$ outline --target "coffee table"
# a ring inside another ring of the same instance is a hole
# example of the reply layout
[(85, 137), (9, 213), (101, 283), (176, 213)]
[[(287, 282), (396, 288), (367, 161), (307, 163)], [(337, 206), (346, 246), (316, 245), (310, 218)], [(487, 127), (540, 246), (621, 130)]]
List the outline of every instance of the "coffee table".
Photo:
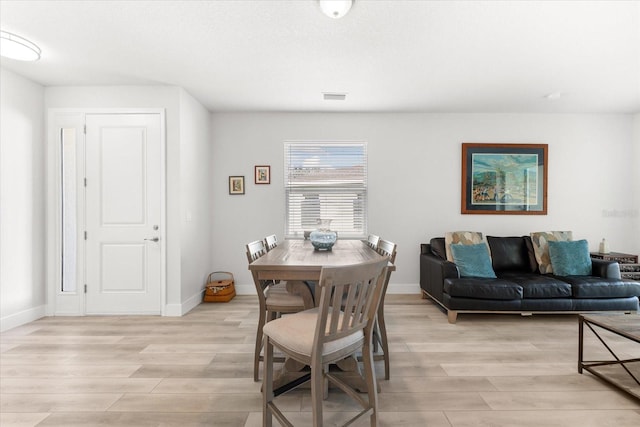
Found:
[[(579, 315), (579, 341), (578, 372), (582, 373), (583, 369), (618, 388), (630, 394), (640, 400), (640, 358), (629, 358), (623, 359), (617, 355), (613, 347), (615, 336), (640, 344), (640, 315), (633, 314), (606, 315)], [(585, 327), (590, 330), (611, 355), (614, 360), (584, 360)], [(636, 348), (640, 351), (640, 345)], [(630, 352), (625, 349), (626, 354)]]

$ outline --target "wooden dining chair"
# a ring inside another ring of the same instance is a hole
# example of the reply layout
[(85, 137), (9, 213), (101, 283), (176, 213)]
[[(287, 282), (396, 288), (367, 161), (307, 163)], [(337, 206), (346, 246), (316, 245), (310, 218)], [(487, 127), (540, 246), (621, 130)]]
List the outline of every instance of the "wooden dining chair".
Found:
[[(376, 354), (373, 360), (384, 360), (384, 365), (385, 379), (389, 381), (390, 375), (390, 360), (389, 349), (384, 312), (384, 301), (390, 278), (391, 272), (389, 269), (386, 273), (383, 288), (381, 299), (377, 314), (377, 319), (374, 331), (374, 349), (377, 353), (378, 344), (382, 350), (382, 354)], [(394, 265), (397, 252), (397, 244), (383, 239), (379, 239), (377, 247), (377, 252), (382, 255), (388, 257), (390, 262)]]
[[(326, 380), (335, 384), (362, 406), (363, 410), (350, 420), (348, 424), (365, 415), (370, 413), (370, 425), (377, 426), (378, 414), (378, 404), (376, 378), (373, 365), (372, 344), (373, 327), (385, 280), (388, 260), (384, 259), (354, 265), (322, 268), (319, 282), (320, 298), (318, 307), (271, 321), (264, 326), (265, 346), (265, 357), (263, 379), (263, 426), (271, 426), (273, 415), (283, 425), (293, 425), (277, 406), (273, 388), (274, 370), (274, 348), (278, 348), (289, 358), (306, 365), (310, 366), (313, 427), (323, 426), (323, 402)], [(363, 355), (364, 368), (363, 373), (369, 399), (364, 399), (358, 392), (328, 369), (329, 364), (335, 363), (361, 351)]]
[(372, 234), (369, 234), (368, 237), (367, 242), (366, 242), (368, 246), (370, 246), (372, 249), (377, 250), (378, 244), (380, 237), (376, 235)]
[(272, 233), (272, 235), (266, 237), (265, 240), (265, 245), (266, 251), (270, 251), (278, 245), (278, 240), (276, 235)]
[[(283, 314), (294, 313), (301, 311), (305, 309), (305, 299), (301, 296), (288, 291), (286, 282), (275, 282), (271, 280), (258, 280), (257, 273), (252, 271), (253, 278), (259, 302), (259, 315), (255, 346), (254, 359), (254, 382), (259, 380), (259, 363), (265, 359), (262, 354), (263, 342), (263, 328), (266, 323), (279, 317)], [(249, 263), (253, 262), (267, 253), (264, 240), (259, 240), (246, 244), (246, 253)]]

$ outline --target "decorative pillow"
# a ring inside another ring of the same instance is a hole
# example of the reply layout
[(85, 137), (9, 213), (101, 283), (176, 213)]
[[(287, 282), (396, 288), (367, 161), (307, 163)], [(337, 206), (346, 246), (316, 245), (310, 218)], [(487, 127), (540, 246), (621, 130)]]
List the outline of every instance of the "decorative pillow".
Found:
[(453, 261), (457, 266), (461, 277), (497, 278), (492, 266), (488, 248), (485, 243), (467, 245), (461, 244), (452, 244), (450, 248), (453, 256)]
[(541, 274), (546, 274), (553, 273), (553, 268), (549, 257), (548, 242), (551, 241), (572, 241), (572, 231), (549, 231), (547, 232), (531, 232), (530, 234), (538, 267)]
[(463, 231), (457, 231), (453, 232), (445, 232), (445, 241), (446, 259), (449, 261), (453, 261), (453, 257), (450, 248), (452, 244), (461, 244), (465, 245), (478, 244), (483, 242), (483, 236), (481, 232)]
[(549, 241), (548, 243), (550, 260), (553, 268), (554, 274), (560, 276), (588, 276), (592, 274), (592, 262), (590, 257), (588, 244), (587, 240), (579, 240), (577, 241)]

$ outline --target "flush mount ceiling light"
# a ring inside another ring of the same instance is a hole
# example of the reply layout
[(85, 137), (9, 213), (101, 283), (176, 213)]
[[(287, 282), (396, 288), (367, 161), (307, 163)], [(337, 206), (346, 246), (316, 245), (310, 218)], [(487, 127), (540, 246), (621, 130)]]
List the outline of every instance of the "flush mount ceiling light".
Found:
[(41, 50), (38, 46), (28, 40), (14, 34), (0, 30), (0, 56), (17, 60), (26, 61), (36, 61), (40, 59)]
[(545, 96), (546, 99), (552, 100), (556, 100), (561, 98), (563, 94), (560, 92), (553, 92), (546, 95)]
[(324, 94), (323, 92), (323, 98), (324, 100), (343, 101), (346, 99), (346, 93), (329, 92), (325, 92)]
[(341, 18), (347, 14), (352, 6), (353, 0), (318, 0), (319, 7), (324, 14), (331, 18), (336, 19)]

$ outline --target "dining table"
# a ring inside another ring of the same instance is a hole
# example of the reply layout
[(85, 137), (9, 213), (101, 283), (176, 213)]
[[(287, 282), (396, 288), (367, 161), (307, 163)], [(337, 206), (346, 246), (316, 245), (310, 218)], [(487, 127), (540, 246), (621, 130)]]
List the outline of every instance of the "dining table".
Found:
[[(319, 281), (322, 268), (326, 266), (344, 266), (353, 265), (385, 258), (364, 241), (360, 240), (338, 239), (331, 250), (316, 250), (310, 240), (284, 240), (264, 255), (249, 264), (249, 268), (256, 281), (273, 280), (287, 281), (287, 290), (294, 294), (302, 296), (305, 303), (305, 308), (313, 308), (317, 303), (314, 297), (314, 284)], [(289, 359), (284, 365), (278, 378), (274, 380), (274, 392), (277, 396), (305, 382), (308, 375), (304, 373), (305, 367), (298, 364)], [(354, 358), (348, 358), (338, 363), (337, 367), (344, 372), (345, 379), (353, 384), (357, 384), (363, 381), (357, 362)], [(389, 262), (388, 271), (395, 271), (395, 265)]]
[(319, 281), (321, 269), (326, 266), (341, 266), (354, 265), (383, 258), (366, 243), (361, 240), (338, 239), (331, 250), (315, 250), (310, 240), (284, 240), (264, 255), (251, 263), (248, 270), (257, 275), (258, 280), (314, 281)]

